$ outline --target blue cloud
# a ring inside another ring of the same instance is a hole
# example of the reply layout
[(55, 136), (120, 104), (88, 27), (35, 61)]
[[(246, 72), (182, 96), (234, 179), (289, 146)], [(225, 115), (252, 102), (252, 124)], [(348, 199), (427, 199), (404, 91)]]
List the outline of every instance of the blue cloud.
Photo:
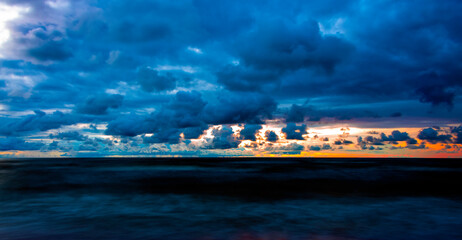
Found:
[(286, 139), (295, 140), (304, 140), (304, 137), (301, 135), (307, 134), (307, 126), (304, 124), (297, 126), (296, 124), (292, 123), (288, 123), (286, 127), (282, 128), (282, 132), (285, 134), (286, 138)]
[(273, 131), (268, 130), (268, 131), (265, 132), (265, 136), (267, 141), (272, 142), (276, 142), (279, 138), (277, 134)]
[(27, 142), (24, 140), (20, 138), (12, 137), (8, 137), (6, 138), (0, 138), (0, 151), (21, 150), (40, 150), (40, 148), (44, 146), (44, 144), (39, 142)]
[(85, 102), (77, 106), (77, 112), (86, 114), (97, 115), (102, 115), (107, 114), (107, 110), (111, 108), (115, 109), (121, 106), (123, 100), (123, 96), (118, 94), (110, 95), (104, 94), (102, 95), (96, 96), (92, 96), (86, 99)]
[[(308, 124), (323, 124), (330, 121), (360, 121), (364, 124), (387, 125), (391, 115), (396, 125), (420, 126), (413, 118), (440, 119), (453, 123), (462, 116), (461, 83), (462, 2), (456, 0), (411, 2), (339, 0), (313, 1), (213, 1), (203, 0), (181, 1), (70, 1), (67, 10), (54, 8), (46, 1), (20, 0), (5, 0), (4, 4), (28, 7), (28, 11), (8, 23), (10, 37), (0, 51), (0, 102), (1, 106), (0, 135), (28, 137), (38, 133), (78, 123), (107, 124), (107, 129), (99, 129), (100, 133), (129, 138), (140, 136), (138, 142), (175, 144), (184, 139), (198, 139), (211, 125), (234, 124), (245, 125), (241, 139), (255, 140), (255, 129), (249, 126), (264, 124), (269, 120), (288, 124), (283, 130), (288, 139), (302, 140)], [(459, 131), (444, 133), (433, 130), (422, 130), (419, 139), (432, 142), (460, 142)], [(383, 142), (407, 141), (411, 145), (415, 144), (407, 133), (396, 132), (382, 137), (365, 137), (362, 145), (377, 145)], [(82, 144), (81, 150), (102, 150), (104, 142)], [(271, 131), (265, 134), (268, 141), (278, 141), (277, 135)], [(53, 139), (70, 140), (72, 136), (59, 133)], [(347, 140), (338, 140), (339, 145), (348, 144)], [(218, 140), (216, 147), (227, 145)], [(74, 139), (87, 140), (76, 135)], [(237, 142), (231, 138), (232, 146)], [(60, 149), (53, 145), (49, 149)]]
[(239, 133), (241, 139), (246, 140), (256, 141), (256, 135), (259, 130), (263, 128), (262, 127), (261, 125), (257, 125), (247, 124)]
[(422, 140), (425, 140), (432, 143), (443, 142), (448, 142), (451, 140), (452, 136), (448, 134), (440, 134), (436, 129), (432, 128), (425, 128), (427, 129), (422, 129), (419, 133), (417, 137)]

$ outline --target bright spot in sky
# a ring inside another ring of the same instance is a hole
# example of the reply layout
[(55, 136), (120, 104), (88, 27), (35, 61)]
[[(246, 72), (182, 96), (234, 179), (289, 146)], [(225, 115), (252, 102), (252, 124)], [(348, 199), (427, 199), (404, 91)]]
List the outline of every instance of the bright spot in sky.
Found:
[(322, 34), (325, 35), (329, 35), (344, 34), (345, 32), (344, 28), (343, 30), (343, 25), (345, 21), (345, 19), (343, 18), (339, 18), (337, 19), (333, 19), (329, 20), (326, 24), (320, 23), (319, 24), (319, 28)]
[(177, 70), (182, 71), (188, 73), (195, 73), (196, 71), (196, 69), (190, 66), (186, 66), (170, 65), (159, 65), (155, 68), (151, 68), (158, 71), (173, 71)]
[(3, 104), (0, 104), (0, 111), (4, 111), (8, 110), (8, 106)]
[(70, 5), (68, 1), (60, 0), (56, 0), (54, 1), (46, 1), (46, 4), (52, 8), (59, 9), (70, 7), (68, 6)]
[(15, 19), (19, 17), (21, 13), (30, 11), (29, 10), (29, 8), (20, 7), (16, 6), (11, 6), (0, 3), (0, 49), (4, 43), (8, 40), (10, 36), (10, 32), (8, 28), (7, 27), (7, 22)]
[(192, 47), (189, 46), (187, 49), (188, 50), (194, 52), (198, 54), (203, 54), (202, 50), (198, 48)]
[(321, 136), (332, 136), (339, 135), (345, 132), (346, 133), (348, 133), (354, 135), (362, 133), (367, 132), (367, 130), (359, 128), (321, 128), (317, 129), (312, 129), (312, 131)]
[(107, 60), (106, 61), (107, 64), (113, 64), (118, 58), (120, 54), (120, 51), (116, 50), (118, 51), (111, 51), (109, 54), (109, 56)]

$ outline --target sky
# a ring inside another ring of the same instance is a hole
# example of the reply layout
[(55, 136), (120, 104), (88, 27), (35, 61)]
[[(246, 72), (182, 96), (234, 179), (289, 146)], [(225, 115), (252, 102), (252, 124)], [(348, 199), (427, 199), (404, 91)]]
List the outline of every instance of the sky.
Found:
[(326, 0), (306, 1), (248, 0), (108, 1), (86, 0), (1, 0), (0, 5), (0, 157), (48, 157), (165, 156), (185, 157), (200, 156), (402, 157), (462, 157), (462, 95), (462, 2), (458, 0), (393, 1), (389, 0)]

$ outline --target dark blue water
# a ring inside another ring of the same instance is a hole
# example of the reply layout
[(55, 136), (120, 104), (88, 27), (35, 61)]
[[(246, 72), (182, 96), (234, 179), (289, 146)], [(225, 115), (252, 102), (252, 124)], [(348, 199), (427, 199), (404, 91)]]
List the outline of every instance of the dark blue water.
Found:
[(0, 239), (211, 239), (462, 239), (462, 165), (459, 160), (349, 159), (275, 159), (107, 159), (19, 159), (15, 160), (0, 160)]

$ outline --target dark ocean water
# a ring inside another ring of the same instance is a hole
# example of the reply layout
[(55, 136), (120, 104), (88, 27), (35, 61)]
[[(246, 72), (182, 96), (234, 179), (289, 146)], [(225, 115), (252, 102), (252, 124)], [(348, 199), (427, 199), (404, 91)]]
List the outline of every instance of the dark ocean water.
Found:
[(139, 159), (119, 158), (115, 159), (26, 159), (0, 160), (0, 239), (201, 239), (205, 240), (222, 239), (404, 239), (462, 239), (462, 160), (428, 159), (253, 159), (245, 158), (223, 159)]

